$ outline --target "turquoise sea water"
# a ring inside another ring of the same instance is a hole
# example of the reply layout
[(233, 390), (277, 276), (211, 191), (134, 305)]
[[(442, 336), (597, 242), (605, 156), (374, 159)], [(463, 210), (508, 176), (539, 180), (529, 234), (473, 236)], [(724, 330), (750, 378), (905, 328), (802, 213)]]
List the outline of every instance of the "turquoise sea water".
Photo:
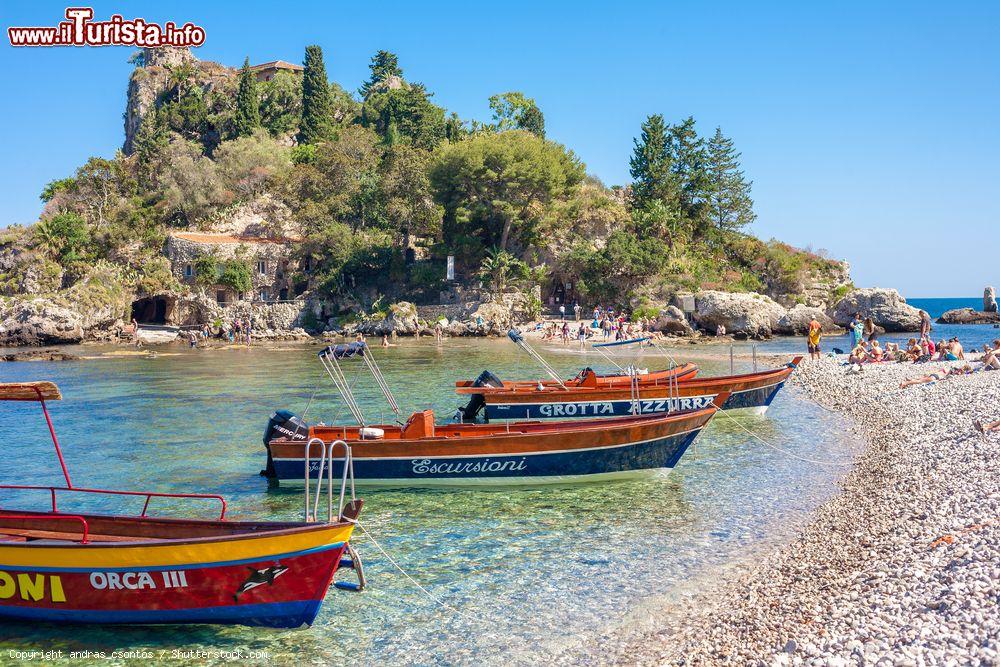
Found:
[[(709, 576), (774, 541), (786, 539), (812, 509), (833, 493), (844, 468), (811, 464), (795, 457), (844, 461), (856, 445), (842, 421), (786, 387), (766, 416), (715, 421), (670, 475), (646, 481), (528, 489), (367, 491), (363, 523), (406, 571), (460, 614), (428, 599), (388, 562), (363, 535), (355, 540), (365, 562), (371, 586), (363, 594), (331, 591), (314, 627), (297, 631), (204, 627), (114, 628), (0, 624), (0, 662), (8, 661), (8, 649), (100, 651), (147, 649), (179, 665), (196, 651), (206, 651), (204, 662), (225, 662), (223, 651), (265, 651), (273, 663), (372, 664), (529, 664), (581, 648), (599, 630), (633, 622), (628, 612), (640, 604), (678, 594), (694, 577)], [(0, 364), (0, 381), (51, 379), (60, 384), (66, 399), (50, 406), (76, 485), (168, 491), (222, 492), (231, 501), (231, 518), (296, 519), (301, 515), (301, 490), (272, 488), (257, 474), (265, 462), (260, 432), (272, 410), (282, 406), (301, 412), (321, 378), (314, 345), (190, 352), (178, 346), (153, 358), (129, 356), (130, 351), (86, 346), (73, 351), (96, 358), (72, 362)], [(460, 404), (450, 383), (489, 368), (504, 378), (538, 376), (531, 363), (508, 342), (458, 338), (441, 345), (425, 339), (375, 351), (404, 411), (432, 406), (444, 418)], [(61, 483), (42, 418), (32, 405), (4, 404), (0, 411), (7, 446), (0, 464), (0, 483)], [(585, 365), (602, 366), (600, 358), (556, 345), (541, 350), (554, 366), (571, 375)], [(729, 372), (729, 361), (704, 356), (729, 352), (680, 345), (675, 351), (681, 361), (692, 357), (708, 374)], [(308, 417), (333, 422), (346, 414), (322, 382)], [(359, 374), (358, 395), (370, 418), (380, 415), (375, 389)], [(87, 500), (80, 505), (106, 511), (140, 509), (121, 500)], [(737, 424), (754, 430), (783, 453), (750, 438)], [(0, 503), (9, 505), (14, 496), (0, 491)], [(177, 512), (183, 508), (166, 502), (161, 511)], [(46, 500), (36, 496), (30, 501), (41, 508)]]

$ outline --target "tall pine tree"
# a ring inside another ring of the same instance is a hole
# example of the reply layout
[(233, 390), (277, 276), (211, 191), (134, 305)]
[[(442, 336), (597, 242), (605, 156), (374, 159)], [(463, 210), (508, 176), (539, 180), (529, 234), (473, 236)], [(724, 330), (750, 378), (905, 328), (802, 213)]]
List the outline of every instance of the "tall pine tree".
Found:
[(403, 73), (398, 63), (398, 56), (390, 52), (383, 50), (379, 50), (372, 58), (369, 66), (371, 74), (369, 80), (364, 83), (359, 90), (362, 98), (366, 98), (371, 90), (375, 85), (392, 77), (397, 77), (402, 78)]
[(672, 126), (669, 131), (669, 151), (671, 158), (671, 169), (679, 189), (680, 211), (690, 228), (696, 233), (704, 233), (706, 200), (708, 187), (705, 161), (706, 161), (704, 140), (697, 136), (694, 117), (688, 118)]
[(233, 119), (233, 138), (241, 137), (250, 135), (261, 126), (259, 110), (259, 98), (255, 73), (251, 71), (247, 57), (240, 71), (235, 113)]
[(303, 109), (298, 140), (300, 144), (311, 144), (329, 140), (333, 137), (334, 129), (332, 99), (324, 63), (321, 47), (317, 45), (306, 46), (302, 84), (303, 90)]
[(648, 117), (642, 125), (640, 137), (634, 140), (633, 156), (630, 160), (630, 171), (633, 181), (633, 204), (636, 209), (642, 209), (657, 201), (661, 202), (668, 208), (675, 208), (678, 196), (676, 182), (671, 166), (671, 157), (669, 151), (667, 128), (662, 115), (655, 114)]
[(708, 189), (708, 214), (714, 227), (723, 231), (738, 231), (753, 222), (757, 216), (753, 210), (753, 201), (750, 194), (752, 183), (746, 179), (740, 163), (741, 154), (736, 151), (732, 140), (723, 135), (721, 128), (717, 128), (714, 135), (707, 143), (706, 160), (706, 170)]

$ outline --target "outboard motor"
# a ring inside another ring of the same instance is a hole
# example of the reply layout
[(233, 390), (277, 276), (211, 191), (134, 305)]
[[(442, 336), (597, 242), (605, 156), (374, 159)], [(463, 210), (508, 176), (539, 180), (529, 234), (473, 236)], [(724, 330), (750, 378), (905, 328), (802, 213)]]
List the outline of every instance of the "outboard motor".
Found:
[(305, 421), (288, 410), (278, 410), (271, 417), (264, 432), (263, 442), (268, 452), (268, 459), (267, 468), (261, 471), (261, 475), (270, 478), (276, 477), (271, 456), (270, 445), (271, 440), (279, 438), (304, 442), (308, 439), (309, 427)]
[[(474, 420), (485, 405), (485, 401), (482, 394), (474, 394), (467, 405), (461, 409), (462, 422), (470, 422)], [(503, 384), (501, 380), (489, 370), (484, 370), (476, 379), (472, 386), (475, 387), (483, 387), (502, 388)]]

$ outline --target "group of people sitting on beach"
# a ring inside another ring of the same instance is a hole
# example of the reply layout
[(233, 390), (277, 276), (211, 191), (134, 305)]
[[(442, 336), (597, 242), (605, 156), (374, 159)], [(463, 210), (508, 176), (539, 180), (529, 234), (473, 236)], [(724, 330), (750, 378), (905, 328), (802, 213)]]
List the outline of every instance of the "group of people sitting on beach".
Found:
[(964, 348), (956, 337), (936, 343), (925, 335), (922, 339), (910, 338), (905, 347), (893, 342), (887, 342), (883, 348), (875, 336), (869, 341), (858, 341), (848, 355), (848, 363), (855, 364), (895, 362), (909, 362), (918, 363), (932, 361), (955, 361), (965, 359)]

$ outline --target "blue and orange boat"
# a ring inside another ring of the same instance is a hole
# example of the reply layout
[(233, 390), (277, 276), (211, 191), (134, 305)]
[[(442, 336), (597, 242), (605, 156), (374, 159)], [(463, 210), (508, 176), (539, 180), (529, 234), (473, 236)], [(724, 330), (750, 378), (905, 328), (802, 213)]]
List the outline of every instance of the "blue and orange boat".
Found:
[[(653, 414), (700, 409), (717, 403), (724, 410), (739, 410), (763, 415), (803, 357), (797, 356), (784, 366), (752, 373), (711, 377), (695, 377), (693, 373), (681, 373), (665, 377), (633, 371), (626, 374), (624, 381), (609, 383), (587, 368), (578, 380), (570, 384), (550, 381), (492, 382), (485, 378), (493, 375), (485, 371), (474, 381), (456, 382), (456, 393), (470, 396), (469, 402), (462, 410), (463, 420), (473, 420), (481, 414), (488, 420), (552, 419), (609, 417), (627, 415)], [(533, 356), (537, 356), (518, 331), (513, 330), (507, 334), (512, 341)], [(602, 347), (653, 341), (644, 338), (593, 346), (599, 351)], [(539, 362), (553, 378), (555, 373), (539, 357)], [(717, 397), (724, 394), (728, 398), (720, 404)], [(688, 365), (674, 367), (685, 370)]]
[[(51, 382), (0, 384), (0, 400), (40, 402), (65, 480), (65, 486), (0, 485), (2, 495), (44, 492), (48, 509), (41, 511), (12, 510), (5, 502), (0, 511), (0, 620), (114, 624), (213, 623), (291, 628), (312, 624), (339, 567), (355, 567), (361, 583), (360, 561), (343, 556), (354, 552), (349, 543), (362, 503), (359, 499), (344, 504), (342, 492), (339, 515), (334, 520), (330, 495), (328, 522), (249, 522), (225, 520), (226, 501), (218, 495), (162, 493), (81, 488), (73, 486), (45, 402), (61, 398), (58, 388)], [(65, 510), (66, 497), (80, 496), (131, 497), (144, 504), (138, 515), (107, 515)], [(150, 517), (150, 503), (162, 498), (185, 499), (216, 503), (219, 509), (216, 520)], [(359, 589), (360, 584), (343, 583), (343, 587)]]
[[(354, 474), (359, 484), (387, 486), (421, 486), (531, 485), (621, 479), (654, 475), (674, 467), (726, 398), (724, 394), (700, 409), (648, 416), (622, 417), (599, 420), (531, 421), (485, 424), (457, 423), (438, 425), (431, 410), (414, 413), (404, 424), (367, 424), (339, 362), (350, 357), (364, 358), (394, 413), (399, 414), (398, 407), (366, 344), (362, 342), (326, 347), (318, 356), (355, 418), (356, 426), (309, 425), (286, 410), (274, 413), (263, 436), (268, 455), (264, 476), (280, 481), (298, 481), (309, 457), (319, 461), (325, 445), (339, 440), (347, 443), (352, 450)], [(315, 463), (310, 474), (314, 477), (322, 474), (321, 464)]]

